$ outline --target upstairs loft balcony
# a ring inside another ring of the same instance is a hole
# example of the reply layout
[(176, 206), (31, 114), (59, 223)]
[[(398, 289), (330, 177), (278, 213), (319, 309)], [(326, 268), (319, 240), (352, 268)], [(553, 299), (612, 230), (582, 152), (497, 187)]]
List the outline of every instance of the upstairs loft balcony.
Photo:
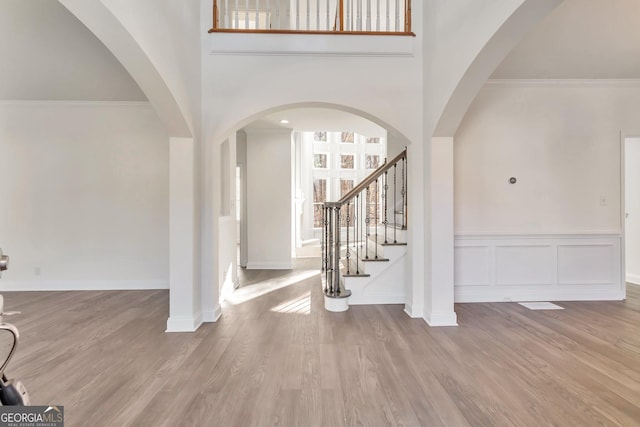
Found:
[(213, 27), (209, 32), (284, 33), (374, 35), (414, 35), (411, 30), (411, 0), (213, 0)]
[[(313, 54), (381, 56), (413, 56), (415, 35), (412, 31), (411, 0), (213, 0), (213, 28), (209, 30), (212, 54), (287, 54), (304, 55)], [(349, 37), (334, 37), (337, 35), (349, 35)]]

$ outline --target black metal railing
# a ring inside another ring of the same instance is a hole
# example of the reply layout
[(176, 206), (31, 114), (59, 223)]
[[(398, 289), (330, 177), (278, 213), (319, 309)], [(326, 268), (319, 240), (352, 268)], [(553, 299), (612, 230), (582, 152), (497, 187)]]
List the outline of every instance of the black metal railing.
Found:
[(406, 149), (389, 162), (385, 160), (383, 164), (338, 201), (324, 203), (323, 209), (322, 256), (323, 286), (326, 297), (343, 298), (350, 296), (350, 291), (344, 288), (341, 277), (363, 275), (362, 263), (366, 261), (377, 261), (382, 259), (378, 249), (380, 244), (398, 243), (398, 230), (407, 230), (407, 153)]

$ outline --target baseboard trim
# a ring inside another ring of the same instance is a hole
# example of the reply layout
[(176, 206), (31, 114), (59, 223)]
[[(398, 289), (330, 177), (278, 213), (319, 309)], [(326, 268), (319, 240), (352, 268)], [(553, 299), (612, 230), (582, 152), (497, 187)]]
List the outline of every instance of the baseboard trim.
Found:
[(194, 332), (202, 325), (203, 321), (203, 316), (201, 312), (197, 312), (194, 316), (177, 316), (169, 317), (167, 321), (167, 328), (165, 332), (169, 333), (182, 332)]
[(426, 313), (423, 318), (428, 325), (432, 327), (451, 326), (458, 326), (457, 320), (457, 316), (454, 310), (450, 312), (444, 312)]
[(169, 280), (86, 280), (58, 281), (8, 281), (2, 280), (0, 283), (0, 291), (94, 291), (117, 290), (148, 290), (169, 289)]
[(640, 275), (631, 274), (627, 274), (629, 275), (626, 275), (626, 282), (631, 283), (636, 285), (640, 285)]
[(271, 270), (291, 270), (293, 267), (291, 262), (248, 262), (245, 269), (252, 270), (256, 269)]
[(408, 303), (405, 303), (405, 307), (403, 311), (411, 318), (420, 318), (421, 316), (416, 314), (413, 310), (413, 305)]
[(363, 305), (386, 304), (405, 304), (407, 299), (405, 295), (378, 295), (372, 294), (358, 295), (352, 294), (349, 298), (349, 305)]
[(562, 291), (546, 290), (539, 288), (531, 292), (518, 292), (515, 289), (505, 293), (504, 289), (493, 292), (465, 292), (459, 289), (455, 289), (455, 303), (477, 303), (500, 302), (525, 302), (548, 301), (619, 301), (625, 299), (624, 291), (619, 289), (607, 290), (591, 290), (581, 287), (579, 291), (573, 290)]
[(218, 303), (214, 308), (213, 310), (206, 310), (202, 312), (202, 318), (203, 322), (217, 322), (220, 318), (222, 315), (222, 309), (221, 307)]

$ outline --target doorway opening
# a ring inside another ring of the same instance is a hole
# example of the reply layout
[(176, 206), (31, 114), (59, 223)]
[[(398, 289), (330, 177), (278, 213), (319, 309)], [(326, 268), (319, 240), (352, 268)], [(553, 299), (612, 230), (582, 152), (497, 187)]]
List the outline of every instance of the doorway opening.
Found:
[(625, 277), (627, 284), (640, 285), (640, 137), (628, 137), (624, 141), (624, 212), (625, 270)]

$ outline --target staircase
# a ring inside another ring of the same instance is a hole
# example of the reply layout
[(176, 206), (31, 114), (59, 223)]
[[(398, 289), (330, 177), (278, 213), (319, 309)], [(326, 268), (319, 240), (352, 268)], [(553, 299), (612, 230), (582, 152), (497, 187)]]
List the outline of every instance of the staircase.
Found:
[(406, 149), (390, 162), (386, 162), (339, 201), (324, 203), (324, 230), (322, 238), (323, 288), (325, 295), (325, 308), (330, 311), (346, 311), (350, 305), (365, 304), (393, 304), (404, 303), (406, 299), (405, 280), (405, 262), (407, 250), (407, 171)]

